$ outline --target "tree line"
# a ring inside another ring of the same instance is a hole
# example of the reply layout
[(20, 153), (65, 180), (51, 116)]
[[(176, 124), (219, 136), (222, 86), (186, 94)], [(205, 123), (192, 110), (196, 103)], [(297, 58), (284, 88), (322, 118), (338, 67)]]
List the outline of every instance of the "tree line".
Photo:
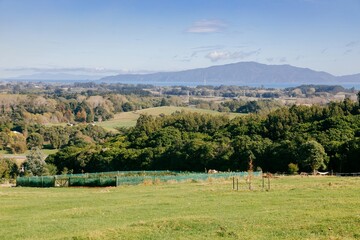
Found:
[(281, 107), (267, 114), (251, 114), (230, 120), (225, 116), (213, 116), (204, 114), (184, 112), (177, 112), (169, 116), (154, 117), (146, 115), (140, 116), (135, 127), (128, 129), (124, 129), (122, 133), (108, 138), (103, 144), (75, 144), (63, 147), (58, 153), (49, 156), (45, 162), (56, 166), (57, 172), (68, 171), (75, 173), (101, 171), (130, 170), (158, 170), (203, 171), (207, 169), (215, 169), (223, 171), (241, 171), (248, 170), (248, 163), (252, 160), (255, 169), (272, 172), (296, 172), (300, 171), (309, 172), (317, 170), (340, 172), (360, 172), (360, 110), (359, 103), (346, 99), (342, 102), (332, 103), (326, 106), (301, 106)]

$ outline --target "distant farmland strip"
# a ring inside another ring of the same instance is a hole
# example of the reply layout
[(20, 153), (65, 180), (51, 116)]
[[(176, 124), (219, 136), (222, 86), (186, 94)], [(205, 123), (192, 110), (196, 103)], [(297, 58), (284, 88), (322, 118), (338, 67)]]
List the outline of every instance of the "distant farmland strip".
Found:
[(107, 121), (96, 123), (100, 126), (110, 131), (116, 131), (116, 127), (126, 127), (124, 128), (135, 126), (137, 120), (141, 114), (146, 114), (154, 116), (159, 116), (160, 114), (169, 115), (177, 111), (197, 112), (198, 113), (216, 115), (225, 115), (232, 118), (243, 115), (239, 113), (224, 113), (211, 110), (202, 109), (186, 107), (158, 107), (154, 108), (150, 108), (131, 112), (124, 112), (116, 114), (113, 119)]

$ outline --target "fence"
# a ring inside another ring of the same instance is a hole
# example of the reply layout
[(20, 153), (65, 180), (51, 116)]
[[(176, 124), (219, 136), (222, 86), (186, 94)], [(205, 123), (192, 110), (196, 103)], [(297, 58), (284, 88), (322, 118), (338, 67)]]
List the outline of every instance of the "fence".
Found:
[(41, 176), (39, 177), (18, 177), (16, 180), (16, 186), (35, 187), (54, 187), (55, 185), (55, 177), (53, 176)]
[[(80, 186), (98, 187), (141, 184), (147, 181), (151, 182), (160, 181), (160, 182), (175, 181), (179, 182), (188, 180), (201, 181), (207, 180), (209, 178), (222, 178), (227, 179), (233, 177), (245, 177), (249, 174), (246, 172), (222, 172), (213, 174), (203, 173), (182, 172), (160, 171), (121, 171), (117, 172), (88, 173), (84, 174), (72, 174), (51, 176), (33, 177), (17, 177), (16, 186), (37, 187), (57, 187)], [(261, 176), (262, 172), (252, 172), (253, 176), (257, 177)]]
[(360, 176), (360, 172), (355, 172), (357, 173), (337, 173), (334, 175), (339, 176), (351, 176), (355, 177), (356, 176)]

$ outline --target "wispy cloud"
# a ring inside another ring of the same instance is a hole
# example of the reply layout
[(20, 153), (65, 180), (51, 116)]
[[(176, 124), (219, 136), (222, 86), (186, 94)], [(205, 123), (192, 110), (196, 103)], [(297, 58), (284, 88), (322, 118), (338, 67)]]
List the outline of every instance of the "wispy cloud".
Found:
[(205, 19), (201, 20), (194, 22), (192, 26), (187, 29), (186, 32), (191, 33), (212, 33), (221, 32), (225, 30), (227, 26), (223, 21), (219, 20), (210, 20)]
[(345, 50), (343, 54), (346, 55), (347, 55), (353, 52), (353, 50), (352, 49), (349, 49)]
[(243, 51), (230, 52), (228, 51), (213, 51), (207, 54), (205, 57), (209, 59), (213, 62), (224, 60), (237, 59), (244, 59), (251, 56), (256, 55), (260, 53), (261, 49), (257, 49), (259, 50), (251, 51), (247, 51), (249, 52)]
[(224, 46), (222, 45), (212, 45), (210, 46), (204, 46), (193, 48), (194, 51), (192, 52), (191, 57), (195, 57), (200, 53), (212, 51), (217, 51), (224, 48)]
[(360, 41), (352, 41), (348, 43), (344, 46), (351, 48), (352, 47), (360, 46)]
[(287, 58), (285, 57), (281, 57), (279, 60), (280, 63), (284, 63), (287, 62)]

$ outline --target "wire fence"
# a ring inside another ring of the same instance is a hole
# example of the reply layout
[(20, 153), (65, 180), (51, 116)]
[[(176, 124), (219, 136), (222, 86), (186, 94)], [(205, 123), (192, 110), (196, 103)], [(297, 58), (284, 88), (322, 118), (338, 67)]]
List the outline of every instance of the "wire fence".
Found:
[[(18, 177), (16, 180), (16, 186), (31, 187), (67, 187), (76, 186), (99, 187), (129, 185), (135, 185), (147, 182), (165, 182), (174, 181), (178, 182), (191, 180), (196, 181), (204, 181), (210, 178), (218, 179), (221, 178), (228, 179), (234, 177), (247, 177), (249, 172), (222, 172), (210, 174), (208, 173), (181, 172), (165, 171), (118, 171), (116, 172), (86, 173), (84, 174), (72, 174), (49, 176)], [(259, 172), (252, 172), (253, 177), (259, 177), (263, 174), (260, 170)]]
[(357, 176), (360, 176), (360, 172), (355, 172), (357, 173), (335, 173), (336, 176), (355, 176), (353, 177)]

